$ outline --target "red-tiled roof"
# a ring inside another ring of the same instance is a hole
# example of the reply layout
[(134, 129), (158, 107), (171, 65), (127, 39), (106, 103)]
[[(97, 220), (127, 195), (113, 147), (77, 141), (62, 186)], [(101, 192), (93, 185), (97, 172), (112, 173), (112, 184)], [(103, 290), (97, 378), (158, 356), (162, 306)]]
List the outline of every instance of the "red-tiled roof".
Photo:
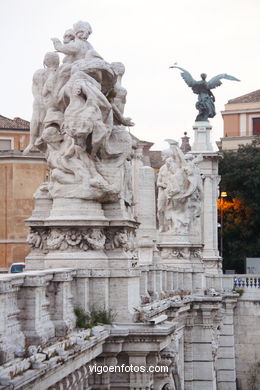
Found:
[(30, 122), (22, 119), (18, 117), (13, 118), (15, 119), (10, 119), (0, 115), (0, 129), (24, 129), (29, 130)]
[(243, 103), (249, 103), (260, 102), (260, 89), (258, 90), (257, 90), (239, 97), (232, 99), (228, 101), (228, 104)]

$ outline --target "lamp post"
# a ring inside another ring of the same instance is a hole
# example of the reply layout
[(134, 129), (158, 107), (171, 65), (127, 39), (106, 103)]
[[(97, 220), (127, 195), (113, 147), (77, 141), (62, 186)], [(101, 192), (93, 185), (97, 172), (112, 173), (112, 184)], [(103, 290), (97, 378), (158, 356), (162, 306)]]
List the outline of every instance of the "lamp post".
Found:
[(223, 210), (224, 198), (227, 197), (227, 192), (221, 192), (220, 196), (221, 200), (221, 224), (220, 241), (220, 254), (223, 259)]

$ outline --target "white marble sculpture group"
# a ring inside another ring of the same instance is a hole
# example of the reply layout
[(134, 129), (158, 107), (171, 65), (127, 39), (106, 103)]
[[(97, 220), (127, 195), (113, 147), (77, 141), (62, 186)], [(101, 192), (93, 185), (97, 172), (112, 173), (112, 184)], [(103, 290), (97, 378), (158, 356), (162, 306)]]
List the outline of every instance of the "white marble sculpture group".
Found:
[[(124, 65), (119, 62), (107, 63), (87, 41), (92, 30), (88, 22), (79, 21), (73, 25), (73, 29), (67, 30), (63, 37), (63, 44), (58, 38), (51, 38), (56, 51), (47, 53), (44, 58), (44, 68), (36, 71), (33, 77), (33, 93), (34, 97), (33, 112), (30, 129), (30, 143), (24, 152), (26, 154), (35, 146), (45, 153), (48, 165), (51, 169), (49, 182), (41, 187), (39, 191), (47, 191), (51, 199), (78, 199), (103, 203), (120, 201), (124, 208), (131, 209), (133, 201), (131, 158), (133, 154), (133, 141), (126, 127), (135, 125), (130, 118), (123, 117), (127, 91), (120, 83), (125, 70)], [(202, 160), (201, 156), (184, 155), (175, 141), (169, 140), (170, 148), (163, 152), (164, 165), (160, 169), (157, 182), (158, 190), (158, 218), (160, 232), (186, 236), (191, 234), (199, 236), (201, 207), (203, 187), (198, 163)], [(59, 53), (64, 54), (63, 61), (60, 65)]]
[[(131, 180), (128, 165), (132, 152), (132, 139), (124, 127), (134, 125), (130, 118), (124, 118), (124, 107), (126, 99), (126, 91), (121, 85), (121, 79), (124, 72), (124, 64), (117, 62), (109, 64), (94, 50), (88, 39), (92, 31), (91, 26), (86, 22), (79, 21), (73, 25), (73, 29), (67, 30), (63, 37), (63, 44), (58, 38), (52, 38), (56, 52), (47, 52), (44, 58), (44, 68), (36, 71), (33, 77), (33, 93), (34, 97), (33, 112), (30, 129), (30, 143), (24, 152), (26, 154), (35, 146), (45, 153), (48, 164), (51, 169), (50, 181), (47, 187), (52, 198), (75, 198), (100, 201), (116, 201), (120, 198), (125, 200), (126, 206), (131, 205), (132, 199)], [(65, 55), (61, 65), (58, 52)]]

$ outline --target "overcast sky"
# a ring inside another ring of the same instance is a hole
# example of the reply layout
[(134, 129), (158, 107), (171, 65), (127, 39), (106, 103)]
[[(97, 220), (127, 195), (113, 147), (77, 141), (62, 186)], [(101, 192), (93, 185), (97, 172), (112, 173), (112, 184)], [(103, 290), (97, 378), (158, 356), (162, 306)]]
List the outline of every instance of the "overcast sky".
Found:
[(185, 130), (192, 137), (192, 128), (197, 112), (195, 108), (196, 97), (182, 79), (178, 70), (168, 68), (175, 62), (189, 71), (196, 80), (202, 72), (207, 73), (208, 79), (220, 73), (228, 73), (240, 79), (241, 83), (224, 80), (222, 86), (214, 90), (217, 115), (211, 122), (213, 126), (213, 141), (221, 138), (223, 130), (221, 112), (228, 100), (259, 89), (260, 55), (259, 47), (260, 37), (259, 19), (260, 15), (260, 0), (184, 0), (180, 1), (170, 0), (6, 0), (2, 0), (0, 7), (1, 64), (0, 81), (1, 88), (0, 99), (0, 114), (11, 118), (18, 117), (30, 120), (32, 112), (31, 80), (35, 70), (41, 68), (44, 54), (54, 49), (50, 37), (62, 38), (64, 31), (80, 20), (88, 21), (94, 31), (88, 40), (107, 62), (122, 61), (127, 69), (122, 83), (128, 91), (125, 114), (131, 117), (136, 124), (132, 131), (138, 138), (147, 140), (155, 143), (155, 149), (167, 146), (161, 141), (167, 138), (180, 139)]

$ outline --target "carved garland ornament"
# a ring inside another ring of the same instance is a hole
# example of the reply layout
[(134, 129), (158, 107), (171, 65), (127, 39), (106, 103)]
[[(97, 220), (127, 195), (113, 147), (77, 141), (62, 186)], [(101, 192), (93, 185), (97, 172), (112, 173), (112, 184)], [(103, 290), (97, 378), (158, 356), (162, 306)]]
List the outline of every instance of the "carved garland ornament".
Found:
[(163, 259), (189, 259), (193, 258), (202, 259), (202, 252), (201, 248), (186, 248), (176, 247), (174, 248), (162, 248), (162, 250), (161, 255)]
[(86, 229), (79, 229), (52, 228), (53, 229), (34, 231), (36, 230), (32, 230), (27, 239), (27, 243), (34, 249), (43, 250), (41, 251), (46, 252), (53, 250), (81, 250), (85, 251), (90, 250), (100, 250), (104, 249), (105, 245), (106, 237), (102, 229), (98, 228)]
[(76, 250), (88, 251), (89, 250), (97, 250), (121, 248), (126, 251), (135, 252), (136, 246), (134, 232), (125, 228), (110, 230), (104, 230), (100, 228), (90, 228), (86, 229), (74, 228), (75, 229), (67, 228), (51, 228), (47, 229), (38, 230), (32, 229), (27, 238), (27, 243), (35, 250), (40, 250), (47, 254), (49, 251), (60, 250), (62, 251), (67, 250), (71, 251)]

